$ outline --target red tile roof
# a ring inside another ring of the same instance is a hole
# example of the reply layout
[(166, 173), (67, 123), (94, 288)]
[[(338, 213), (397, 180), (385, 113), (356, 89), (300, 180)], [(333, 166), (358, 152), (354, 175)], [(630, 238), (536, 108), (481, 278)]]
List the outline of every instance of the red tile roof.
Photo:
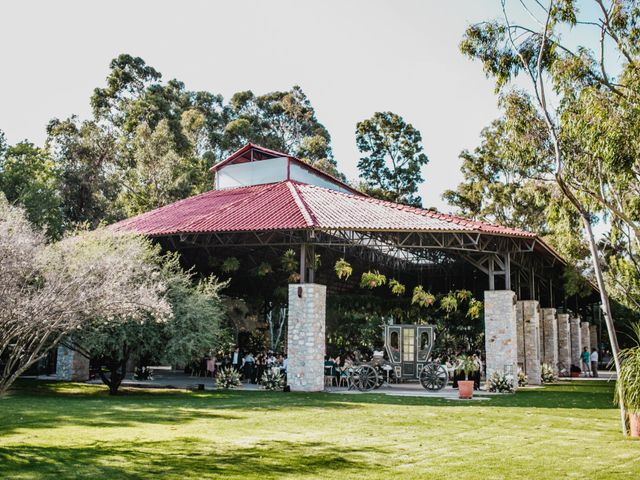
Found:
[(317, 186), (289, 181), (277, 183), (210, 191), (131, 218), (114, 224), (110, 228), (117, 231), (134, 231), (151, 236), (160, 236), (184, 233), (216, 233), (238, 231), (290, 230), (301, 229), (342, 229), (368, 231), (470, 232), (519, 237), (536, 238), (533, 233), (483, 222), (478, 222), (451, 215), (406, 206), (358, 195), (343, 193)]

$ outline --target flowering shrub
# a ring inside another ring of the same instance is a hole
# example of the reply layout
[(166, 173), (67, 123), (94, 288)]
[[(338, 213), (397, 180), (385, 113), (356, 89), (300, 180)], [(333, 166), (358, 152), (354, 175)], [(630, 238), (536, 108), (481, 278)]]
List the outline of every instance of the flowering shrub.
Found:
[(552, 366), (548, 364), (542, 364), (541, 367), (541, 379), (542, 383), (552, 383), (556, 380), (554, 372)]
[(520, 369), (518, 371), (518, 387), (524, 387), (528, 385), (528, 378), (526, 374)]
[(493, 372), (493, 373), (487, 381), (488, 387), (489, 392), (505, 393), (514, 393), (514, 379), (512, 375), (498, 372)]
[(230, 389), (237, 387), (241, 385), (240, 375), (239, 372), (230, 367), (226, 367), (228, 368), (220, 369), (216, 375), (216, 384), (217, 388)]
[(280, 390), (284, 387), (284, 377), (279, 371), (272, 369), (267, 369), (262, 376), (261, 381), (263, 387), (267, 390), (275, 391)]

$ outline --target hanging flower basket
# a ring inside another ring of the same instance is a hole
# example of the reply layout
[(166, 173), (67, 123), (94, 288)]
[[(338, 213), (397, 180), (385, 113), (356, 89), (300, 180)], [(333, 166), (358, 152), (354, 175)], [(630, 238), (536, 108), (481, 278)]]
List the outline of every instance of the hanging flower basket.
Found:
[(335, 272), (339, 279), (343, 280), (347, 280), (351, 275), (353, 270), (350, 264), (343, 258), (342, 258), (336, 262), (334, 268)]
[(224, 261), (221, 268), (223, 272), (228, 273), (232, 273), (236, 271), (240, 268), (240, 264), (239, 260), (235, 257), (229, 257), (224, 260)]
[(389, 288), (390, 286), (391, 293), (397, 296), (401, 296), (405, 294), (406, 289), (405, 285), (401, 284), (400, 282), (395, 279), (391, 279), (389, 283)]
[(434, 304), (436, 299), (434, 295), (429, 292), (425, 292), (422, 286), (420, 285), (414, 288), (412, 298), (412, 304), (417, 304), (422, 307), (426, 307), (430, 306)]
[(455, 295), (451, 292), (447, 295), (446, 295), (440, 299), (440, 309), (446, 311), (444, 312), (451, 313), (458, 310), (458, 301)]
[(362, 288), (367, 288), (372, 289), (383, 285), (386, 283), (386, 279), (385, 275), (381, 274), (377, 270), (372, 272), (364, 272), (361, 277), (360, 286)]
[(483, 308), (483, 302), (476, 299), (471, 299), (469, 305), (466, 316), (472, 319), (477, 319), (481, 316)]

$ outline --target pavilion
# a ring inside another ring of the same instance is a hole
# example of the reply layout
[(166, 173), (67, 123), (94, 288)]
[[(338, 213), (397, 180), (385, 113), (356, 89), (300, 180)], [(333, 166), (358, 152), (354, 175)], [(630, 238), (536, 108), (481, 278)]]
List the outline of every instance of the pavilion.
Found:
[(525, 370), (531, 383), (540, 383), (540, 363), (550, 363), (557, 372), (577, 361), (583, 345), (592, 346), (597, 340), (596, 326), (580, 320), (578, 312), (591, 298), (575, 304), (573, 312), (568, 311), (561, 278), (566, 263), (553, 249), (534, 233), (374, 199), (339, 180), (288, 154), (249, 144), (211, 168), (214, 175), (214, 189), (114, 224), (110, 228), (115, 231), (141, 233), (160, 243), (164, 249), (181, 252), (186, 262), (203, 272), (210, 268), (210, 258), (234, 254), (255, 262), (276, 257), (293, 248), (299, 256), (299, 282), (289, 284), (288, 334), (287, 341), (289, 360), (288, 380), (293, 390), (314, 391), (323, 390), (323, 359), (325, 351), (325, 317), (327, 286), (330, 295), (354, 287), (353, 283), (338, 285), (334, 276), (316, 271), (314, 259), (317, 251), (330, 258), (348, 257), (364, 265), (374, 266), (381, 271), (400, 272), (408, 278), (421, 279), (426, 274), (432, 291), (448, 291), (453, 285), (484, 296), (485, 341), (487, 376), (494, 371), (514, 371), (519, 366)]

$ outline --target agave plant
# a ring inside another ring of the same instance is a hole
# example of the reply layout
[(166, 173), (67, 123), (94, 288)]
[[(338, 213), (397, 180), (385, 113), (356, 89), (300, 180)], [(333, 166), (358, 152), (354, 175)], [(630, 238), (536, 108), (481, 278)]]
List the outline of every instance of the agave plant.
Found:
[(405, 293), (406, 287), (396, 279), (392, 279), (389, 283), (389, 286), (392, 293), (393, 294), (397, 296), (401, 296)]
[(292, 249), (288, 249), (283, 255), (281, 261), (282, 268), (285, 272), (290, 273), (297, 271), (299, 265), (295, 251)]
[(339, 279), (343, 280), (347, 280), (351, 275), (353, 270), (351, 264), (342, 258), (335, 262), (334, 269)]
[(414, 288), (412, 298), (412, 304), (417, 304), (422, 307), (427, 307), (433, 305), (436, 299), (434, 295), (429, 292), (424, 291), (423, 286), (419, 285)]

